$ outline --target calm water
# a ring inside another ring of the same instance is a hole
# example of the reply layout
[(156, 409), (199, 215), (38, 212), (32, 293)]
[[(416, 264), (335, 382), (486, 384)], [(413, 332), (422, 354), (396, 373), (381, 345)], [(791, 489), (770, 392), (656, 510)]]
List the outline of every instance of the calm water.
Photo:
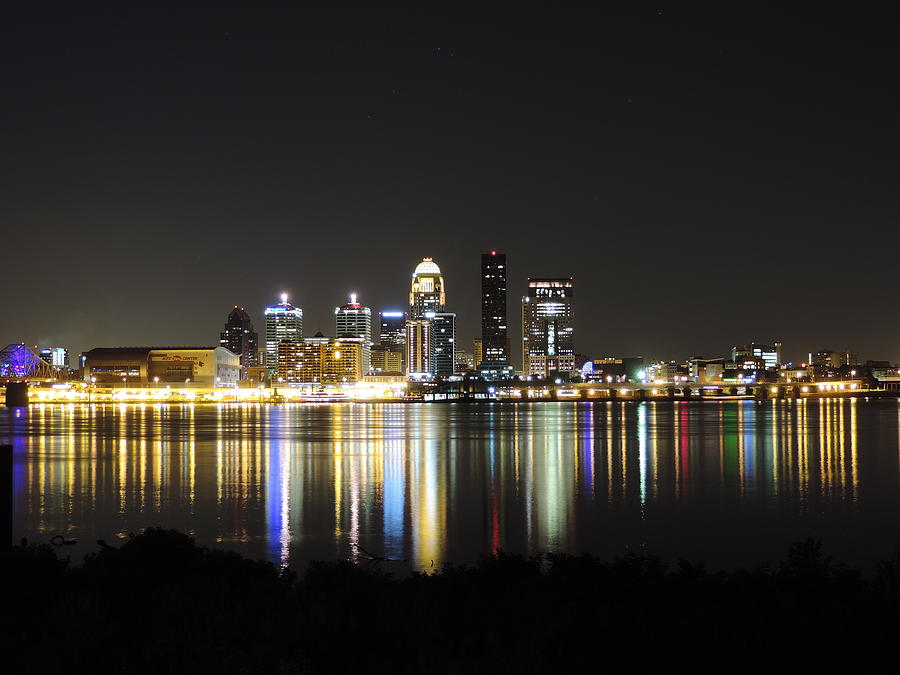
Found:
[(14, 444), (15, 535), (43, 542), (60, 533), (80, 541), (65, 551), (75, 555), (95, 548), (95, 539), (115, 540), (150, 524), (188, 531), (202, 541), (300, 568), (310, 559), (354, 558), (359, 547), (421, 569), (447, 562), (469, 562), (497, 548), (515, 552), (590, 551), (607, 555), (636, 549), (706, 560), (711, 566), (747, 564), (780, 558), (790, 540), (809, 535), (823, 538), (828, 549), (844, 560), (866, 565), (900, 547), (900, 404), (896, 401), (829, 400), (796, 402), (451, 404), (171, 405), (42, 406), (0, 411), (0, 440)]

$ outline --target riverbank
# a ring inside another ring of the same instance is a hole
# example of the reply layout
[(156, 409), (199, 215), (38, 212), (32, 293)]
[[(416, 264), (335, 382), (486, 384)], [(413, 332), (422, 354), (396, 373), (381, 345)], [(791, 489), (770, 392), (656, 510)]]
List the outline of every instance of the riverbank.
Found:
[(900, 556), (883, 562), (871, 577), (832, 561), (813, 540), (797, 542), (777, 566), (720, 573), (708, 573), (700, 563), (669, 564), (648, 554), (605, 560), (590, 556), (552, 556), (540, 559), (498, 554), (470, 567), (447, 567), (434, 573), (395, 578), (373, 563), (366, 567), (343, 562), (313, 563), (302, 577), (236, 554), (197, 546), (189, 537), (175, 532), (150, 529), (116, 548), (103, 544), (79, 566), (60, 558), (48, 547), (22, 545), (1, 556), (6, 610), (3, 630), (16, 647), (12, 654), (20, 667), (39, 672), (400, 673), (567, 672), (586, 661), (594, 671), (622, 664), (643, 671), (744, 670), (752, 666), (833, 666), (852, 657), (858, 670), (872, 670), (865, 664), (892, 650), (900, 622)]

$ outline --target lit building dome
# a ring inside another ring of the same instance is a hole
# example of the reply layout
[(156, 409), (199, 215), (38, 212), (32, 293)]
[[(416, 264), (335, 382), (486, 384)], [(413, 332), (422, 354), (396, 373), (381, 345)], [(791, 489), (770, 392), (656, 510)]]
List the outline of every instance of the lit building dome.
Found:
[(432, 258), (424, 258), (422, 262), (417, 265), (414, 272), (414, 276), (425, 275), (440, 275), (441, 271), (438, 265), (434, 262)]

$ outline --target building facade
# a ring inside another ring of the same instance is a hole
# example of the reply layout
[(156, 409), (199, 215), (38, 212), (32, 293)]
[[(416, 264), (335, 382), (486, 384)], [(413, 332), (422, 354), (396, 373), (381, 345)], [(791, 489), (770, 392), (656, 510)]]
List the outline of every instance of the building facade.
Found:
[(254, 329), (250, 316), (243, 307), (235, 306), (226, 319), (224, 329), (220, 335), (220, 346), (239, 356), (241, 367), (241, 379), (247, 379), (250, 368), (259, 366), (258, 358), (259, 350), (258, 335)]
[(440, 312), (444, 311), (446, 299), (444, 281), (440, 268), (431, 258), (426, 258), (415, 268), (411, 282), (411, 288), (409, 296), (410, 318), (415, 319), (420, 319), (428, 312)]
[(408, 375), (423, 376), (432, 373), (434, 357), (431, 321), (425, 318), (416, 319), (411, 318), (406, 321), (406, 369)]
[(406, 325), (407, 313), (400, 311), (382, 311), (380, 314), (380, 331), (379, 344), (385, 348), (402, 350), (405, 345)]
[(481, 309), (482, 327), (481, 331), (482, 347), (482, 360), (500, 363), (508, 363), (507, 292), (507, 278), (506, 255), (492, 251), (481, 255)]
[(301, 341), (303, 337), (303, 313), (301, 309), (289, 303), (287, 294), (281, 294), (281, 303), (265, 308), (266, 334), (266, 368), (273, 373), (277, 370), (278, 362), (278, 344), (285, 340), (295, 342)]
[(85, 382), (100, 387), (124, 387), (169, 386), (181, 388), (211, 388), (237, 386), (241, 375), (240, 357), (224, 347), (213, 347), (181, 347), (95, 348), (83, 354)]
[(303, 386), (352, 384), (362, 379), (362, 350), (363, 340), (359, 338), (328, 338), (319, 333), (316, 336), (299, 341), (281, 341), (278, 346), (278, 363), (276, 375), (273, 385), (286, 387)]
[(432, 375), (449, 376), (456, 372), (455, 352), (456, 340), (456, 314), (452, 312), (427, 312), (425, 316), (431, 323), (432, 356), (431, 367), (429, 371)]
[(351, 294), (349, 303), (339, 307), (335, 308), (335, 326), (337, 339), (349, 337), (362, 339), (362, 359), (361, 363), (363, 375), (368, 373), (370, 369), (372, 338), (372, 324), (371, 309), (357, 302), (357, 294)]
[(371, 347), (371, 365), (370, 372), (374, 374), (377, 373), (386, 373), (397, 374), (403, 372), (403, 355), (401, 351), (378, 345)]
[(549, 377), (553, 371), (571, 371), (575, 369), (574, 334), (574, 278), (528, 278), (528, 293), (522, 301), (523, 374), (541, 377)]

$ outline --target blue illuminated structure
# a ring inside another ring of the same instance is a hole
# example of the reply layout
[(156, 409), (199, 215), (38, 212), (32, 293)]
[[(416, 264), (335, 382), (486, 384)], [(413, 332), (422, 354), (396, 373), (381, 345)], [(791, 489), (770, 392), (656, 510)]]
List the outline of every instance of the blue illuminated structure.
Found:
[(9, 345), (0, 351), (0, 378), (37, 379), (56, 379), (57, 370), (41, 359), (23, 344), (14, 343)]

